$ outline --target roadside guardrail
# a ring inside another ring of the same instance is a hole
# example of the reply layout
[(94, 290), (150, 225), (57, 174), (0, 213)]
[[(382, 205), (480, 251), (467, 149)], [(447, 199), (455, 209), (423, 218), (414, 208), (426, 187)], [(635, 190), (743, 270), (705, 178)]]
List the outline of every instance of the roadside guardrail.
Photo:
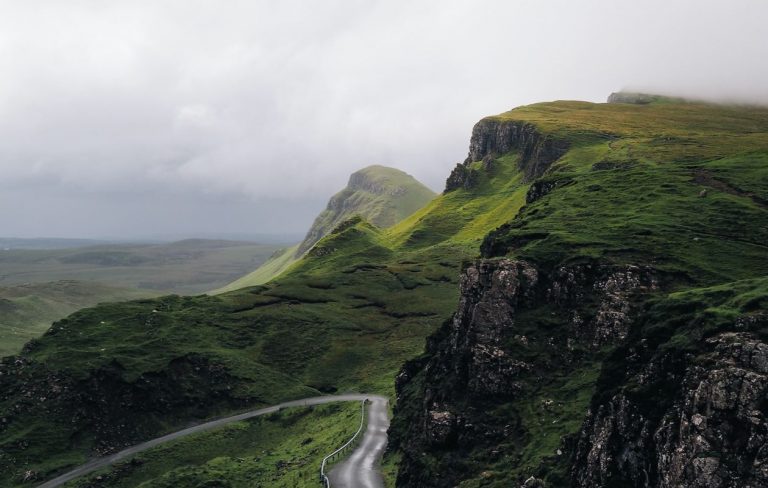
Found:
[(331, 487), (330, 481), (325, 471), (328, 462), (338, 458), (342, 454), (352, 447), (354, 443), (358, 440), (363, 430), (365, 423), (365, 408), (368, 401), (367, 399), (361, 402), (361, 420), (360, 425), (357, 431), (346, 443), (336, 450), (324, 457), (321, 463), (320, 472), (320, 482), (327, 488)]

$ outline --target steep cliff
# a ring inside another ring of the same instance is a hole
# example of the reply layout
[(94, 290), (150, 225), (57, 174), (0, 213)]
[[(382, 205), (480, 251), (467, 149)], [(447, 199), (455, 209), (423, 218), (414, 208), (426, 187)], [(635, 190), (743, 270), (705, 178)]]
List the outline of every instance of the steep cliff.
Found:
[[(474, 175), (493, 172), (493, 163), (506, 151), (517, 156), (520, 179), (530, 182), (523, 207), (509, 221), (488, 234), (481, 245), (482, 259), (466, 266), (462, 276), (459, 303), (453, 318), (428, 340), (425, 354), (405, 365), (397, 379), (397, 405), (391, 432), (391, 446), (401, 457), (398, 487), (546, 486), (605, 487), (767, 487), (766, 453), (768, 397), (765, 355), (768, 350), (768, 252), (763, 243), (768, 234), (768, 209), (761, 201), (768, 193), (768, 120), (757, 121), (766, 110), (712, 106), (651, 97), (638, 102), (615, 96), (608, 105), (587, 105), (576, 102), (524, 107), (479, 123), (473, 132), (469, 162), (453, 173), (447, 189), (471, 187)], [(716, 131), (721, 138), (706, 140), (706, 131)]]
[(722, 287), (705, 298), (712, 309), (704, 311), (699, 296), (668, 298), (653, 305), (641, 320), (646, 322), (634, 339), (616, 350), (608, 359), (574, 451), (571, 469), (573, 486), (692, 487), (768, 487), (768, 404), (768, 319), (764, 280), (753, 283), (736, 283), (728, 291)]
[[(391, 436), (393, 451), (401, 452), (400, 486), (588, 486), (632, 486), (663, 472), (694, 487), (697, 465), (730, 486), (760, 484), (762, 419), (760, 354), (740, 352), (739, 360), (727, 358), (735, 351), (761, 351), (766, 338), (761, 312), (767, 308), (768, 243), (768, 110), (693, 104), (603, 104), (556, 102), (525, 106), (492, 118), (502, 123), (533, 126), (541, 138), (565, 142), (568, 149), (533, 181), (527, 180), (523, 146), (471, 162), (473, 183), (443, 194), (393, 227), (383, 229), (361, 219), (346, 219), (276, 281), (216, 296), (174, 297), (97, 306), (62, 320), (17, 356), (0, 362), (0, 473), (0, 486), (30, 486), (100, 453), (242, 407), (327, 392), (361, 391), (391, 394), (396, 372), (409, 359), (397, 381), (397, 403)], [(696, 451), (697, 434), (687, 424), (702, 426), (709, 451)], [(219, 483), (214, 473), (196, 469), (199, 483)], [(751, 386), (737, 401), (714, 399), (734, 396), (743, 383)], [(722, 384), (723, 374), (749, 380)], [(620, 435), (637, 448), (621, 450)]]
[[(456, 166), (447, 179), (445, 191), (451, 191), (461, 187), (469, 188), (473, 186), (478, 170), (491, 171), (493, 158), (516, 150), (520, 154), (518, 165), (526, 180), (530, 181), (543, 175), (552, 163), (558, 159), (567, 151), (568, 141), (549, 135), (542, 134), (533, 124), (517, 121), (500, 120), (490, 117), (480, 121), (473, 127), (468, 156), (464, 162)], [(482, 162), (481, 168), (474, 167), (473, 162)]]
[(474, 471), (477, 476), (479, 466), (506, 465), (503, 481), (522, 482), (533, 473), (529, 469), (537, 463), (547, 463), (550, 482), (565, 483), (571, 439), (561, 442), (559, 437), (571, 435), (573, 427), (583, 417), (602, 350), (625, 340), (639, 300), (659, 287), (652, 269), (602, 265), (591, 262), (547, 271), (523, 260), (481, 260), (467, 268), (462, 276), (459, 306), (455, 315), (429, 343), (427, 356), (406, 366), (397, 381), (398, 399), (392, 443), (404, 453), (398, 486), (452, 486)]

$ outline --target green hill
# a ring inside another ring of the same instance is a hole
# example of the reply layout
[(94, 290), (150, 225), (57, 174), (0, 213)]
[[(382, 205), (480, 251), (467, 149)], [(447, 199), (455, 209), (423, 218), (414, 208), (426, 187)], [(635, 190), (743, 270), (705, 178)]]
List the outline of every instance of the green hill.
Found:
[(346, 188), (331, 197), (326, 209), (318, 215), (298, 249), (296, 255), (301, 256), (323, 237), (327, 235), (340, 224), (356, 215), (360, 216), (379, 228), (386, 228), (392, 226), (428, 203), (436, 194), (409, 175), (399, 170), (377, 165), (373, 165), (353, 173)]
[(255, 270), (243, 276), (221, 288), (211, 291), (210, 294), (219, 294), (240, 289), (246, 287), (260, 285), (270, 281), (284, 272), (294, 263), (300, 258), (295, 257), (299, 244), (285, 248), (278, 250), (265, 262)]
[(3, 238), (0, 244), (4, 246), (0, 252), (0, 356), (18, 353), (24, 343), (46, 331), (54, 321), (61, 319), (81, 308), (93, 306), (99, 303), (151, 297), (172, 292), (183, 293), (199, 293), (223, 284), (266, 260), (279, 246), (235, 241), (192, 239), (170, 243), (152, 244), (119, 244), (82, 240), (60, 239), (17, 239)]
[(26, 342), (43, 334), (53, 322), (82, 308), (93, 306), (101, 302), (110, 302), (154, 296), (158, 293), (110, 286), (91, 282), (82, 282), (69, 280), (45, 283), (25, 284), (0, 287), (0, 351), (0, 357), (19, 353)]
[[(331, 230), (276, 281), (216, 296), (175, 297), (102, 305), (73, 314), (1, 366), (0, 431), (0, 470), (12, 474), (4, 486), (20, 485), (26, 471), (39, 481), (87, 458), (222, 412), (316, 393), (354, 390), (394, 394), (394, 379), (400, 372), (391, 446), (402, 456), (399, 479), (404, 486), (508, 486), (533, 473), (553, 482), (564, 480), (588, 407), (625, 380), (610, 375), (628, 340), (644, 335), (633, 327), (625, 330), (619, 318), (661, 300), (658, 310), (672, 310), (666, 298), (688, 289), (696, 301), (730, 316), (750, 307), (763, 308), (764, 282), (755, 279), (768, 275), (766, 240), (768, 229), (768, 109), (662, 101), (643, 104), (566, 102), (535, 104), (482, 120), (473, 129), (469, 158), (450, 173), (445, 192), (396, 225), (384, 229), (358, 216), (325, 226)], [(648, 329), (646, 335), (669, 346), (705, 340), (690, 334), (687, 322)], [(476, 303), (484, 304), (474, 316), (487, 329), (462, 329), (464, 322), (449, 321), (459, 303), (459, 312)], [(626, 310), (609, 308), (625, 304), (623, 281), (644, 282), (652, 294), (626, 294), (633, 300)], [(522, 371), (510, 384), (521, 387), (488, 396), (482, 388), (501, 387), (495, 378)], [(464, 361), (485, 351), (500, 352), (472, 370)], [(512, 302), (527, 286), (520, 315), (505, 315)], [(507, 440), (483, 436), (483, 432), (506, 432)], [(427, 354), (401, 369), (402, 363), (423, 354), (427, 337)], [(481, 254), (491, 261), (470, 265)], [(448, 419), (444, 429), (430, 421)], [(462, 444), (453, 443), (451, 435), (462, 435)], [(502, 257), (526, 262), (509, 265)], [(518, 362), (493, 362), (509, 356)], [(719, 294), (707, 287), (726, 287)]]
[(378, 165), (372, 165), (353, 173), (350, 177), (347, 187), (331, 197), (327, 206), (316, 218), (303, 241), (296, 246), (285, 249), (274, 255), (260, 267), (251, 273), (213, 292), (220, 293), (231, 291), (248, 286), (261, 285), (280, 275), (299, 259), (321, 239), (343, 222), (357, 215), (361, 216), (376, 226), (382, 228), (391, 227), (424, 206), (435, 197), (435, 193), (406, 173), (396, 169)]

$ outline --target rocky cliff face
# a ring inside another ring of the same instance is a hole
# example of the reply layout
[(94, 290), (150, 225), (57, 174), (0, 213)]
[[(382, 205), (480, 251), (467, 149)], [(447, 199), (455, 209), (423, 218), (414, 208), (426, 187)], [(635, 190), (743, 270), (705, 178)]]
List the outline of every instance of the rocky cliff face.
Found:
[(458, 164), (447, 179), (445, 191), (450, 191), (460, 188), (471, 188), (473, 181), (473, 169), (469, 166), (474, 162), (482, 161), (485, 170), (490, 169), (493, 159), (498, 156), (513, 151), (519, 152), (519, 167), (528, 182), (543, 175), (552, 163), (561, 157), (568, 150), (568, 143), (557, 139), (538, 130), (533, 124), (513, 121), (501, 121), (490, 118), (481, 120), (473, 127), (468, 156), (462, 164)]
[[(504, 486), (643, 487), (727, 488), (768, 486), (768, 345), (765, 340), (768, 313), (749, 314), (715, 328), (697, 315), (690, 315), (693, 304), (651, 314), (645, 304), (664, 284), (652, 267), (612, 266), (590, 263), (545, 270), (523, 260), (482, 260), (467, 268), (461, 280), (461, 294), (456, 315), (429, 341), (426, 356), (405, 365), (397, 380), (398, 403), (392, 430), (392, 445), (403, 452), (398, 487), (450, 487), (465, 479), (502, 477)], [(599, 380), (583, 385), (592, 399), (582, 404), (557, 389), (557, 377), (569, 378), (605, 357)], [(530, 447), (549, 435), (547, 429), (557, 433), (558, 443), (550, 452), (532, 452)], [(658, 322), (667, 317), (679, 326), (670, 330)], [(716, 332), (702, 338), (697, 330), (708, 327)], [(557, 423), (572, 423), (572, 430), (556, 428)], [(680, 344), (681, 337), (693, 338), (688, 345)]]
[(628, 379), (640, 389), (654, 382), (659, 374), (667, 374), (673, 385), (672, 396), (658, 404), (649, 404), (647, 400), (623, 392), (593, 406), (588, 413), (581, 433), (572, 468), (574, 486), (584, 487), (601, 486), (711, 488), (768, 486), (768, 424), (766, 420), (768, 396), (768, 345), (753, 334), (740, 332), (723, 332), (706, 340), (704, 350), (694, 358), (674, 362), (669, 352), (656, 352), (649, 362), (633, 367)]
[(434, 193), (411, 176), (398, 170), (381, 166), (370, 166), (352, 174), (346, 188), (331, 197), (325, 210), (319, 214), (296, 252), (297, 257), (302, 256), (316, 243), (340, 224), (356, 215), (359, 215), (378, 227), (388, 227), (398, 222), (423, 206), (434, 197)]
[[(461, 281), (461, 297), (456, 314), (429, 343), (425, 358), (408, 363), (397, 379), (398, 402), (391, 442), (405, 453), (397, 486), (452, 486), (469, 475), (477, 465), (463, 460), (474, 455), (501, 462), (514, 462), (526, 454), (520, 446), (533, 434), (532, 427), (523, 422), (524, 411), (533, 403), (544, 409), (564, 408), (555, 389), (545, 392), (542, 387), (552, 385), (552, 379), (583, 367), (602, 346), (620, 343), (628, 333), (637, 299), (659, 286), (651, 269), (632, 266), (618, 267), (588, 263), (544, 271), (525, 261), (502, 259), (480, 261), (466, 269)], [(565, 442), (559, 449), (536, 455), (555, 458), (554, 463), (563, 464), (571, 449)], [(522, 484), (532, 474), (511, 464), (511, 478)], [(583, 418), (584, 410), (576, 416)]]
[[(466, 479), (502, 479), (505, 486), (641, 487), (727, 488), (768, 486), (768, 345), (761, 334), (768, 326), (768, 314), (751, 314), (717, 328), (722, 331), (695, 340), (697, 328), (707, 328), (702, 318), (687, 315), (694, 305), (682, 305), (672, 311), (647, 312), (648, 300), (662, 290), (665, 281), (650, 267), (588, 263), (546, 270), (524, 260), (480, 260), (463, 273), (458, 311), (428, 343), (426, 356), (406, 364), (397, 379), (398, 402), (391, 435), (393, 447), (403, 452), (398, 487), (451, 487)], [(581, 384), (582, 401), (557, 378), (573, 383), (587, 370), (604, 360), (601, 375)], [(671, 330), (660, 324), (661, 316), (687, 325)], [(677, 343), (686, 333), (695, 338), (686, 346)], [(538, 447), (550, 443), (549, 451)]]

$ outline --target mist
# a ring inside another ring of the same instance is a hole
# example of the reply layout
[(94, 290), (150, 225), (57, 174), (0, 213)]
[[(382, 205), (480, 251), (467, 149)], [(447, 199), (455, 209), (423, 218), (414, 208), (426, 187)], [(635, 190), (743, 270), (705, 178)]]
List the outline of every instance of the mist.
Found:
[(324, 1), (203, 1), (27, 2), (0, 1), (0, 232), (4, 236), (35, 237), (128, 238), (153, 235), (300, 234), (354, 170), (375, 163), (401, 168), (439, 192), (453, 164), (464, 159), (472, 125), (482, 117), (530, 103), (561, 98), (603, 102), (611, 92), (623, 89), (730, 102), (768, 104), (768, 47), (764, 32), (768, 3), (759, 0), (612, 2), (584, 1)]

